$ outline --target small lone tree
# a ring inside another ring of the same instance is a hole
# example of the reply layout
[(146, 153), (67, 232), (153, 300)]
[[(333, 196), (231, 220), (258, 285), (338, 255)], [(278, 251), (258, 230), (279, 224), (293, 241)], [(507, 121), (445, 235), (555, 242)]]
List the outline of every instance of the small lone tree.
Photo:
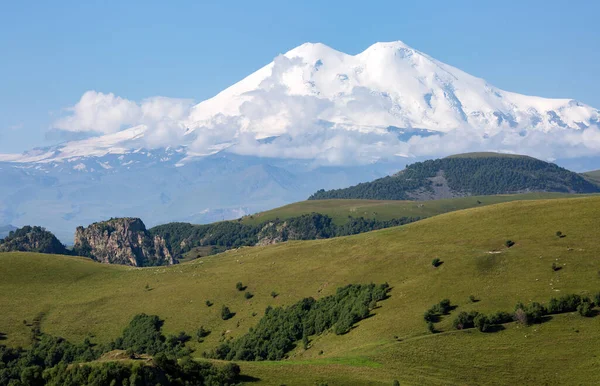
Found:
[(505, 243), (505, 246), (508, 248), (512, 247), (515, 243), (515, 242), (511, 240), (507, 240)]
[(238, 291), (242, 291), (245, 290), (246, 287), (241, 283), (243, 282), (237, 282), (236, 284), (236, 288)]
[(202, 326), (197, 330), (197, 332), (196, 334), (198, 342), (203, 342), (203, 338), (204, 338), (209, 335), (211, 331), (206, 329)]
[(205, 304), (206, 304), (207, 307), (211, 307), (213, 304), (210, 300), (206, 300)]
[(473, 303), (477, 302), (477, 300), (475, 296), (474, 295), (470, 295), (469, 298), (470, 302)]
[(246, 299), (250, 299), (254, 296), (251, 292), (247, 291), (246, 291), (244, 295)]
[(278, 295), (278, 293), (274, 291), (272, 291), (270, 295), (271, 295), (272, 298), (276, 298)]
[(557, 231), (556, 234), (557, 237), (561, 238), (563, 235), (561, 231)]
[(232, 318), (235, 314), (231, 312), (229, 308), (228, 307), (224, 305), (222, 308), (221, 313), (221, 318), (224, 320), (228, 320)]
[(400, 386), (400, 382), (398, 380), (394, 380), (392, 384), (392, 386)]
[(431, 263), (433, 267), (437, 268), (440, 264), (441, 266), (442, 261), (438, 258), (434, 258)]

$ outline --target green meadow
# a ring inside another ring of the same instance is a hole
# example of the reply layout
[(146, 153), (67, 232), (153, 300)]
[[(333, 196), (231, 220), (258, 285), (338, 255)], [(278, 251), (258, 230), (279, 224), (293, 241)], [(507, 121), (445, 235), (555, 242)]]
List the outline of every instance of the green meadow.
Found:
[[(547, 302), (549, 298), (572, 293), (588, 296), (600, 291), (600, 221), (600, 197), (559, 198), (555, 195), (527, 195), (525, 200), (511, 202), (515, 196), (475, 197), (436, 203), (394, 202), (347, 202), (347, 206), (330, 204), (331, 212), (327, 212), (329, 201), (301, 203), (279, 209), (278, 216), (317, 211), (341, 220), (350, 213), (369, 213), (373, 216), (427, 216), (457, 210), (400, 227), (333, 239), (289, 242), (271, 246), (243, 248), (169, 267), (138, 268), (104, 265), (81, 258), (23, 253), (0, 253), (0, 331), (6, 338), (1, 344), (28, 346), (31, 332), (24, 323), (40, 317), (42, 331), (78, 342), (89, 336), (95, 342), (106, 342), (117, 337), (134, 315), (143, 312), (164, 318), (166, 333), (185, 331), (192, 335), (201, 325), (212, 331), (202, 343), (193, 342), (194, 356), (201, 360), (201, 353), (217, 346), (221, 337), (240, 337), (256, 324), (268, 306), (288, 305), (307, 297), (319, 298), (334, 293), (338, 287), (354, 283), (390, 283), (390, 297), (379, 303), (372, 316), (361, 321), (344, 336), (331, 333), (311, 337), (308, 350), (299, 345), (286, 360), (275, 362), (237, 362), (251, 384), (280, 385), (390, 385), (397, 379), (401, 385), (600, 384), (600, 316), (585, 318), (575, 312), (550, 316), (544, 323), (527, 326), (509, 323), (501, 331), (485, 333), (474, 330), (454, 330), (451, 322), (460, 311), (512, 312), (517, 302)], [(430, 334), (422, 317), (425, 311), (445, 297), (458, 307), (435, 324), (439, 333)], [(236, 316), (225, 321), (220, 318), (221, 305), (227, 305)], [(248, 299), (235, 286), (240, 280), (255, 297)], [(435, 257), (443, 262), (435, 269), (431, 263)], [(265, 211), (260, 221), (274, 214)], [(515, 244), (507, 249), (505, 241), (512, 240)]]

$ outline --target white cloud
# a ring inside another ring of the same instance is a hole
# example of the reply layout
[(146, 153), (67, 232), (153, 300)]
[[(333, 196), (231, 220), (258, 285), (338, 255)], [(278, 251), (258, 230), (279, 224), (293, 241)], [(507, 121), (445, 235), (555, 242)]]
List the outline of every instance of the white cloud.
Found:
[(107, 94), (94, 91), (87, 91), (75, 106), (67, 109), (68, 115), (57, 120), (53, 125), (54, 129), (70, 132), (92, 132), (102, 134), (114, 133), (129, 127), (143, 124), (150, 128), (147, 140), (152, 144), (159, 145), (164, 141), (168, 141), (179, 135), (183, 126), (182, 121), (188, 116), (192, 100), (161, 97), (148, 98), (138, 103), (115, 95), (111, 93)]

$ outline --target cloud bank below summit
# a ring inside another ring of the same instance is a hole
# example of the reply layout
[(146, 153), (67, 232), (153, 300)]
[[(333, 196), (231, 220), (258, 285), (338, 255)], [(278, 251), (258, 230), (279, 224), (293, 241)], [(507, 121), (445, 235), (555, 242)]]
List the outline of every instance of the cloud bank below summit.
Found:
[(162, 97), (133, 101), (108, 93), (89, 91), (59, 119), (53, 123), (53, 128), (68, 133), (87, 133), (99, 136), (113, 135), (131, 127), (144, 127), (144, 134), (135, 138), (135, 146), (154, 148), (185, 145), (190, 156), (211, 154), (222, 149), (236, 154), (276, 158), (308, 159), (324, 165), (342, 165), (365, 164), (397, 157), (432, 157), (470, 151), (498, 151), (525, 154), (548, 160), (599, 155), (600, 149), (599, 111), (575, 101), (530, 97), (499, 90), (479, 79), (438, 61), (399, 42), (377, 44), (358, 55), (350, 56), (319, 44), (306, 44), (278, 57), (271, 63), (211, 99), (196, 105), (190, 100)]

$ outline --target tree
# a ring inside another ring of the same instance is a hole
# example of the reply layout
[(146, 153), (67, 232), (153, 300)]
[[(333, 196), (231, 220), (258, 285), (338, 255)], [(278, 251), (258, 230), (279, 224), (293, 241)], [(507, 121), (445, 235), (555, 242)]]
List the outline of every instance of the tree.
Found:
[(251, 292), (247, 291), (246, 291), (244, 295), (246, 299), (250, 299), (254, 296)]
[(236, 284), (236, 288), (238, 291), (242, 291), (245, 290), (246, 287), (241, 283), (243, 282), (239, 282), (237, 283)]
[(274, 298), (276, 298), (278, 295), (278, 293), (274, 291), (271, 292), (271, 297)]
[(435, 325), (432, 323), (434, 322), (428, 321), (427, 324), (428, 331), (431, 333), (435, 333), (437, 332), (435, 328)]
[(577, 310), (581, 316), (588, 317), (590, 317), (594, 315), (593, 306), (590, 302), (583, 302), (578, 306)]
[(561, 231), (557, 231), (556, 234), (557, 237), (561, 238), (563, 234), (562, 233)]
[(474, 324), (477, 329), (482, 332), (485, 332), (489, 330), (490, 324), (488, 317), (483, 314), (478, 314), (474, 319)]
[(515, 242), (511, 240), (507, 240), (506, 242), (505, 240), (505, 246), (508, 248), (512, 247), (515, 243)]
[(228, 307), (224, 305), (222, 307), (221, 314), (221, 318), (224, 320), (228, 320), (232, 318), (235, 314), (230, 311), (229, 307)]
[(400, 386), (400, 384), (398, 380), (394, 380), (392, 384), (392, 386)]
[(196, 335), (198, 340), (198, 342), (202, 342), (204, 337), (208, 336), (211, 332), (210, 330), (206, 329), (202, 326), (197, 330), (197, 331)]
[(437, 266), (441, 265), (442, 261), (438, 258), (434, 258), (431, 263), (433, 267), (439, 267)]

